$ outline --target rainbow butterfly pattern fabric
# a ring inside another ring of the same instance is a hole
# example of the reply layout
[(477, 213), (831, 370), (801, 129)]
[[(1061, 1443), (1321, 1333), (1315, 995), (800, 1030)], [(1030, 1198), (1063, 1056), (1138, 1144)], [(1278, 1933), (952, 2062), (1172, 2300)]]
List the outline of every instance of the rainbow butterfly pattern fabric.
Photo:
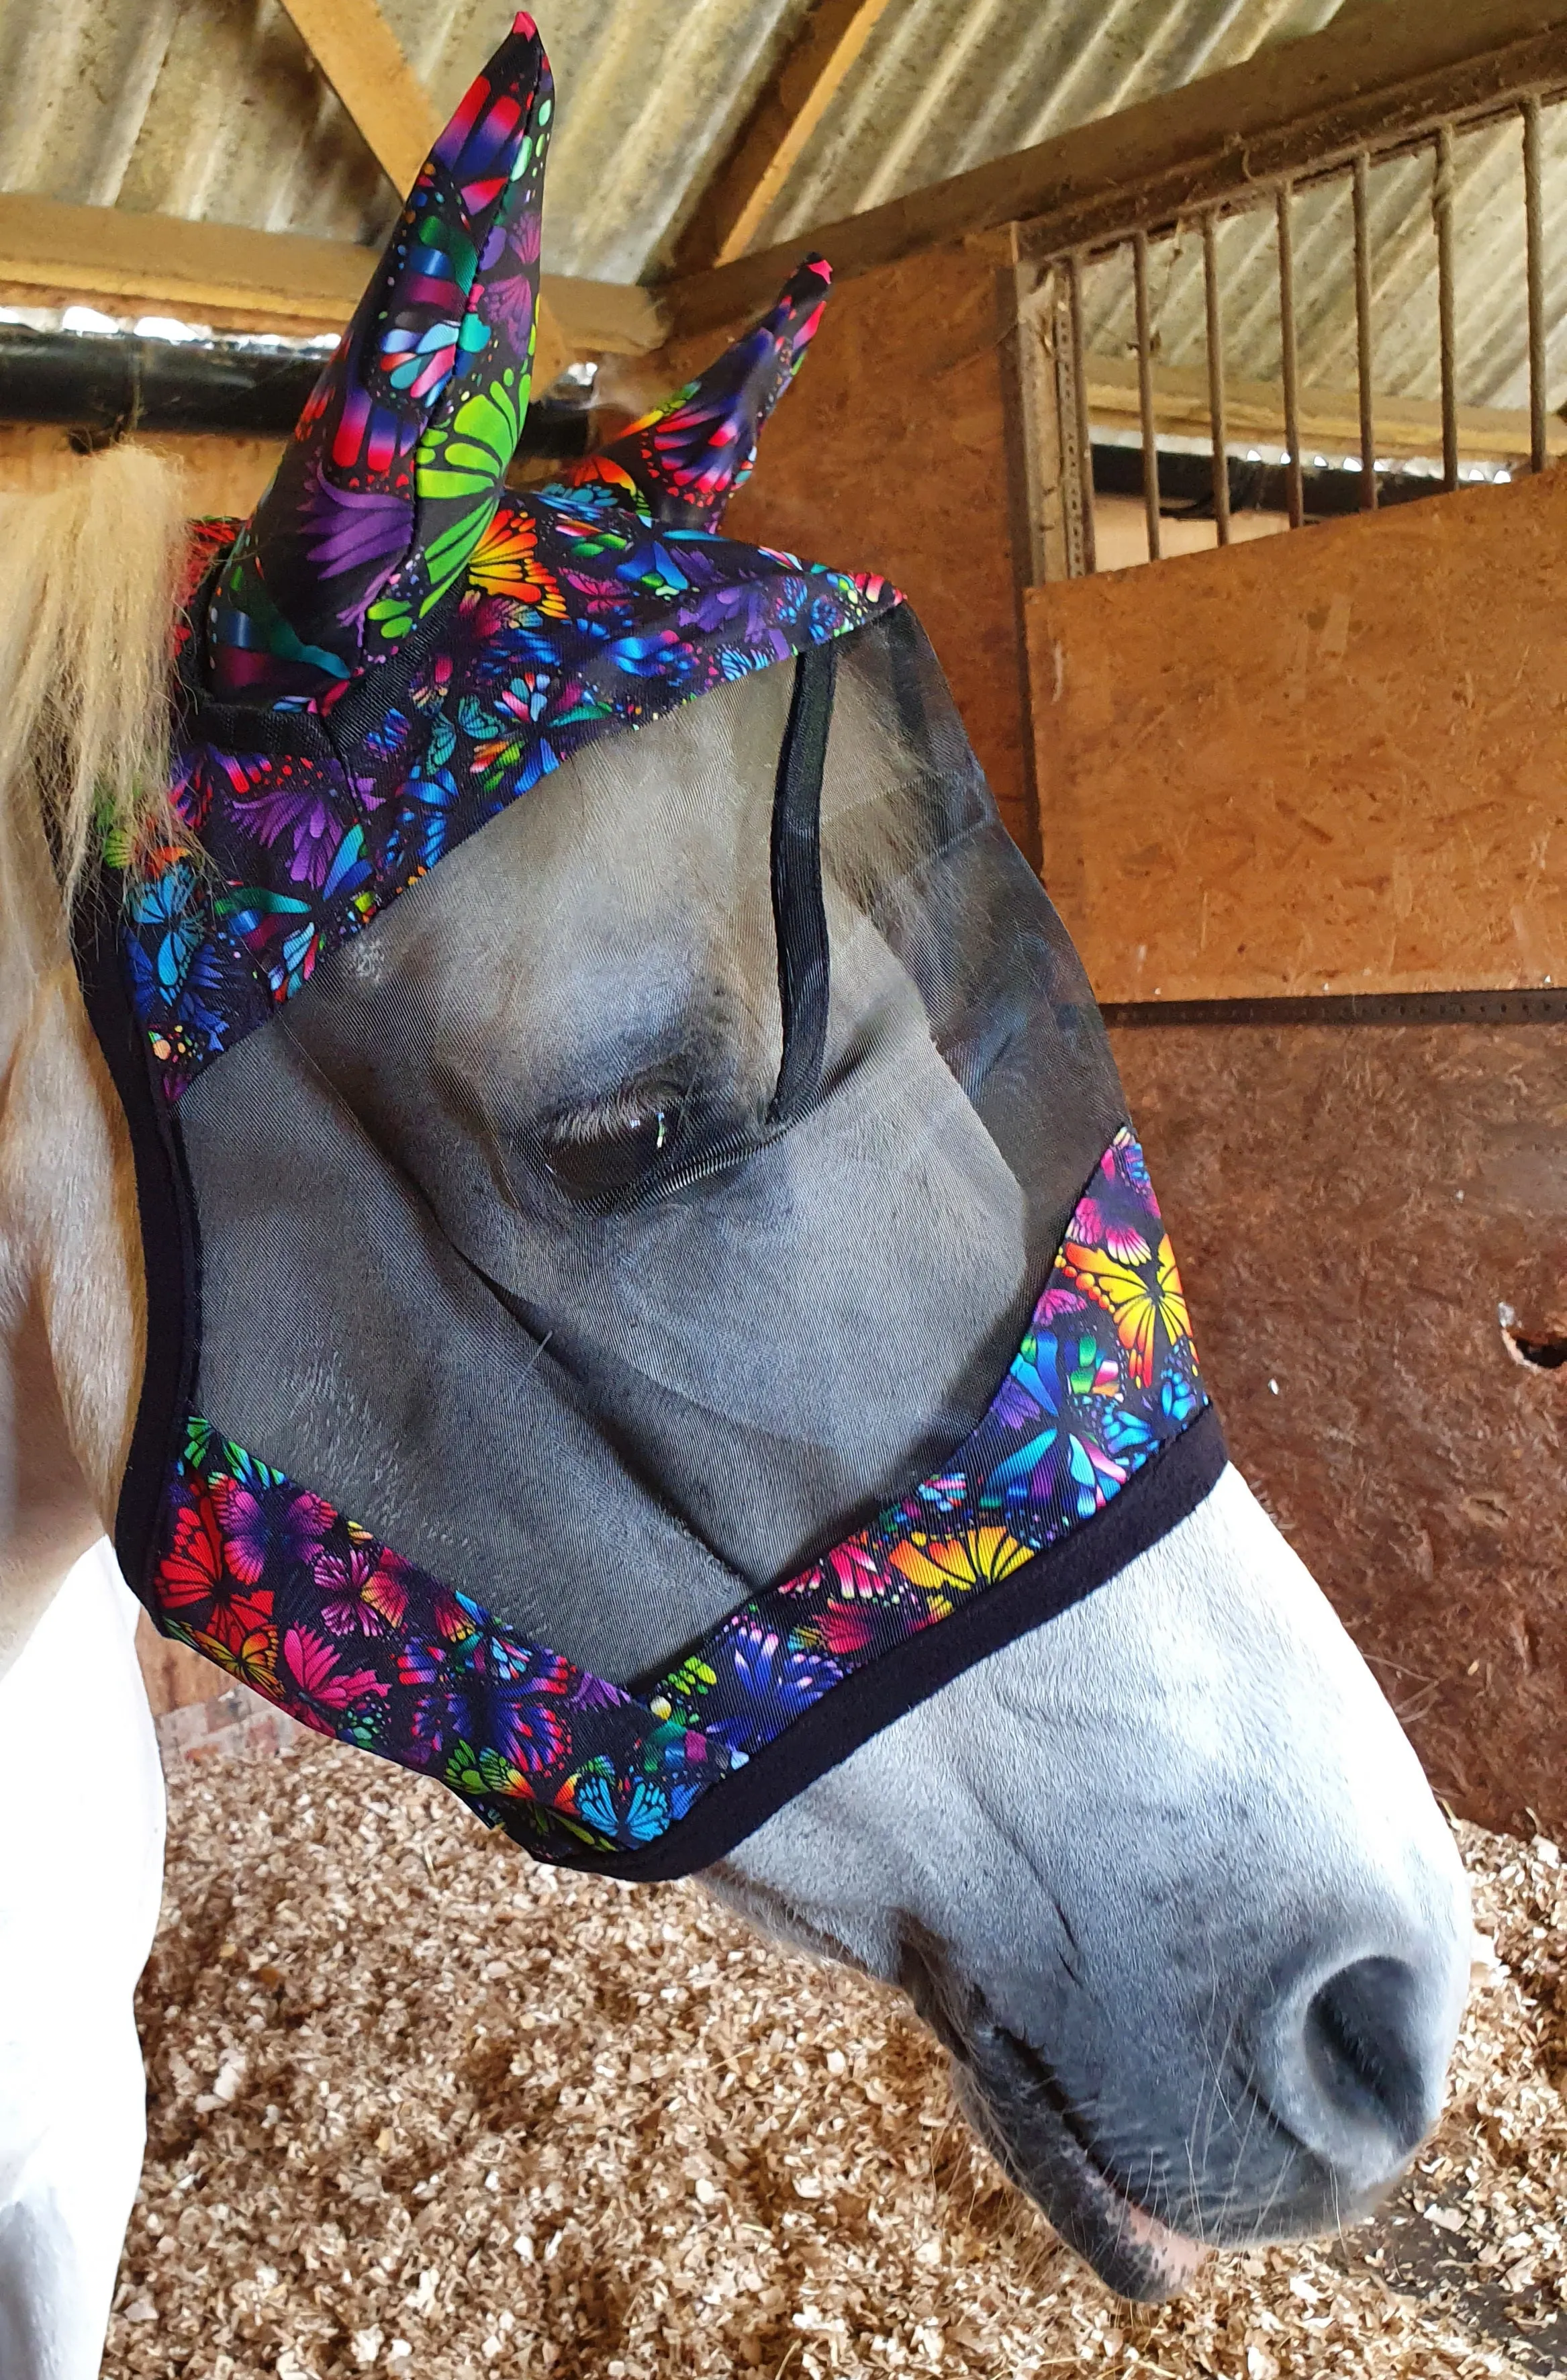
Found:
[(543, 174), (555, 99), (548, 63), (532, 19), (519, 14), (507, 39), (475, 80), (421, 169), (380, 268), (308, 405), (273, 482), (232, 551), (212, 593), (208, 624), (213, 689), (222, 697), (265, 700), (322, 695), (392, 651), (459, 579), (493, 516), (527, 407), (536, 342)]
[(613, 489), (618, 500), (666, 527), (714, 529), (730, 497), (751, 476), (760, 428), (796, 375), (817, 329), (832, 280), (827, 260), (813, 254), (802, 261), (770, 314), (696, 379), (680, 388), (606, 445), (562, 473), (560, 485)]
[[(434, 863), (600, 735), (641, 725), (720, 685), (847, 633), (902, 600), (884, 580), (852, 577), (700, 531), (662, 530), (600, 487), (507, 497), (496, 509), (439, 622), (440, 634), (376, 674), (385, 705), (370, 724), (348, 730), (341, 709), (257, 711), (203, 700), (190, 686), (176, 747), (172, 795), (206, 862), (171, 846), (154, 853), (126, 886), (127, 960), (135, 1008), (169, 1099), (302, 988), (324, 953), (353, 935)], [(188, 676), (200, 665), (193, 636), (181, 660)]]
[(748, 1597), (667, 1674), (637, 1691), (598, 1678), (507, 1630), (480, 1601), (443, 1585), (302, 1487), (194, 1418), (164, 1497), (151, 1589), (157, 1623), (313, 1728), (440, 1779), (480, 1815), (545, 1859), (639, 1850), (657, 1841), (706, 1792), (856, 1672), (1008, 1579), (1099, 1512), (1208, 1406), (1183, 1291), (1139, 1145), (1128, 1126), (1116, 1135), (1081, 1195), (1019, 1351), (985, 1415), (945, 1467), (789, 1580)]
[(553, 104), (548, 63), (525, 15), (473, 86), (420, 174), (382, 268), (317, 386), (273, 483), (249, 523), (199, 522), (193, 530), (172, 783), (176, 809), (202, 857), (173, 845), (139, 856), (125, 887), (126, 960), (131, 996), (165, 1096), (172, 1099), (308, 982), (319, 962), (460, 842), (599, 735), (638, 726), (716, 686), (852, 631), (902, 599), (883, 580), (835, 571), (716, 535), (724, 502), (749, 471), (761, 422), (800, 366), (832, 280), (821, 259), (803, 263), (769, 316), (698, 378), (559, 484), (522, 494), (504, 486), (526, 409), (536, 325), (542, 169)]

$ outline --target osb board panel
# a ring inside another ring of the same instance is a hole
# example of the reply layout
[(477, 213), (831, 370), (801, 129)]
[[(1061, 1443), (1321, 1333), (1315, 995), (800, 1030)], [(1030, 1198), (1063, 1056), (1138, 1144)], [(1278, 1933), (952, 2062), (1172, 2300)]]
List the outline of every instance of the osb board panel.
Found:
[(202, 1704), (222, 1693), (229, 1682), (216, 1666), (188, 1647), (160, 1636), (144, 1612), (138, 1619), (135, 1646), (153, 1718), (160, 1718), (173, 1711)]
[(1519, 987), (1567, 978), (1567, 471), (1501, 487), (1476, 488), (1285, 537), (1030, 591), (1026, 599), (1045, 873), (1102, 998), (1120, 1000)]
[[(802, 371), (763, 432), (755, 476), (730, 506), (723, 528), (735, 537), (890, 578), (909, 597), (932, 641), (1011, 832), (1034, 856), (1038, 837), (1025, 769), (1022, 663), (1012, 559), (997, 276), (1007, 244), (992, 238), (951, 247), (846, 282), (834, 290)], [(652, 399), (702, 367), (747, 322), (606, 372), (607, 384)]]
[(1527, 1366), (1510, 1354), (1497, 1315), (1505, 1302), (1530, 1335), (1567, 1334), (1567, 1029), (1442, 1026), (1420, 1028), (1201, 1026), (1121, 1029), (1111, 1037), (1191, 1300), (1197, 1338), (1237, 1462), (1331, 1597), (1405, 1720), (1438, 1789), (1461, 1815), (1513, 1830), (1567, 1830), (1567, 1370)]
[[(160, 435), (134, 435), (128, 443), (145, 446), (177, 463), (183, 472), (187, 510), (192, 515), (234, 516), (249, 514), (270, 481), (284, 446), (281, 440), (198, 433)], [(0, 493), (45, 493), (64, 485), (82, 467), (66, 429), (41, 425), (0, 423)]]

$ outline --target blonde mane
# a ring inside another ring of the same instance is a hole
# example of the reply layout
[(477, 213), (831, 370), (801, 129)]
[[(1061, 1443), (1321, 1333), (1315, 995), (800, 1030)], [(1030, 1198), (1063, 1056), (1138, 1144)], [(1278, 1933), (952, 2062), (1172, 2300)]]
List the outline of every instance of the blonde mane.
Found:
[(0, 495), (0, 1066), (4, 1062), (4, 1029), (30, 982), (63, 956), (72, 900), (97, 833), (108, 831), (132, 850), (176, 828), (168, 794), (169, 676), (171, 640), (188, 533), (179, 468), (150, 451), (121, 445), (79, 460), (60, 487), (49, 492)]

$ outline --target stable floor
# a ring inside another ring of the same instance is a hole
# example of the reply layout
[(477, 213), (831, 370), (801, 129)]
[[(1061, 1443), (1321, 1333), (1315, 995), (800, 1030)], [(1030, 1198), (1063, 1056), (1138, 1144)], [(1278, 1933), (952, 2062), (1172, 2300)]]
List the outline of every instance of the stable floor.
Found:
[(1463, 1829), (1482, 1937), (1450, 2119), (1407, 2188), (1375, 2226), (1322, 2247), (1223, 2256), (1181, 2303), (1148, 2313), (1111, 2300), (1006, 2185), (954, 2113), (940, 2055), (893, 1998), (856, 1978), (764, 1947), (690, 1885), (638, 1888), (539, 1870), (436, 1788), (329, 1743), (276, 1755), (176, 1761), (164, 1922), (140, 1996), (151, 2088), (149, 2157), (116, 2299), (104, 2380), (288, 2380), (373, 2371), (410, 2380), (672, 2380), (673, 2375), (938, 2374), (994, 2380), (1105, 2371), (1171, 2380), (1276, 2380), (1301, 2374), (1439, 2380), (1567, 2370), (1566, 1880), (1555, 1847)]

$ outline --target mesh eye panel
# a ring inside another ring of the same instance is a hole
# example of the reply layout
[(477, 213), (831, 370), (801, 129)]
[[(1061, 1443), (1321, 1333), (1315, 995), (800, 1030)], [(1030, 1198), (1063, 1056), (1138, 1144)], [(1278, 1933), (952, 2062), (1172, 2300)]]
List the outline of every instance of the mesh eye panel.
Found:
[(781, 1133), (767, 1129), (783, 1047), (769, 834), (794, 673), (752, 674), (638, 732), (602, 738), (494, 819), (319, 967), (312, 983), (188, 1090), (177, 1111), (203, 1256), (200, 1412), (517, 1629), (606, 1676), (627, 1678), (662, 1665), (753, 1588), (782, 1577), (941, 1462), (977, 1422), (1012, 1356), (1075, 1199), (1124, 1113), (1112, 1062), (1076, 960), (1039, 887), (1004, 832), (922, 634), (903, 610), (842, 640), (821, 797), (821, 879), (832, 967), (827, 1044), (816, 1093)]

